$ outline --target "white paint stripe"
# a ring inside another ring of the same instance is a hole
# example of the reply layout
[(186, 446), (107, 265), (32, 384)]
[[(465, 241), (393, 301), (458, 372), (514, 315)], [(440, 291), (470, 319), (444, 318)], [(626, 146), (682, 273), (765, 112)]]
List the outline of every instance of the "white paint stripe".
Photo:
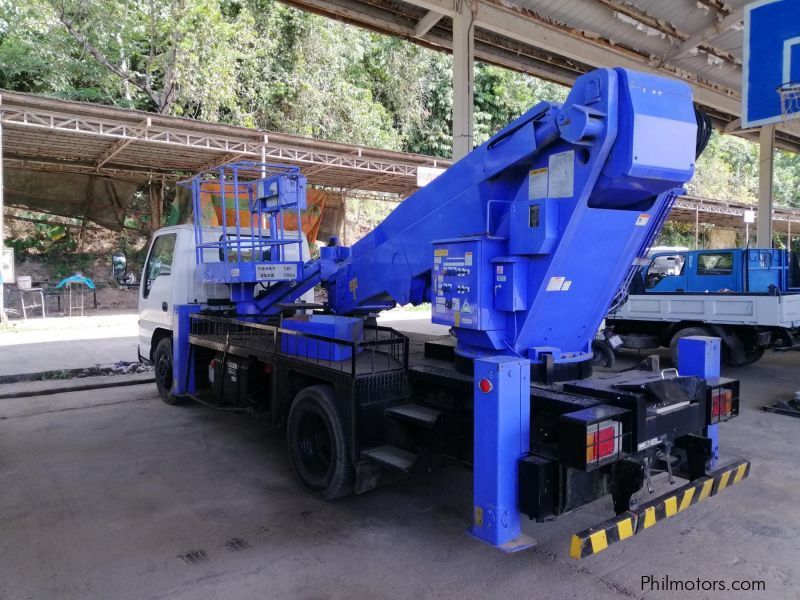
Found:
[(784, 41), (783, 48), (783, 71), (781, 84), (789, 83), (792, 79), (791, 70), (792, 48), (800, 43), (800, 36), (795, 36), (797, 37), (790, 38)]

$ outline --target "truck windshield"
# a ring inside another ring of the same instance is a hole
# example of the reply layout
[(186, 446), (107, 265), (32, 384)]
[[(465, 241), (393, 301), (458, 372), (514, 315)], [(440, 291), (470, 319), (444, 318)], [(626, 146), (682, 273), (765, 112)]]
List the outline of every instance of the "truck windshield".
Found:
[(646, 281), (646, 288), (650, 289), (654, 287), (667, 276), (678, 276), (683, 274), (683, 270), (686, 260), (686, 254), (675, 254), (673, 255), (665, 255), (655, 256), (652, 260), (648, 269)]

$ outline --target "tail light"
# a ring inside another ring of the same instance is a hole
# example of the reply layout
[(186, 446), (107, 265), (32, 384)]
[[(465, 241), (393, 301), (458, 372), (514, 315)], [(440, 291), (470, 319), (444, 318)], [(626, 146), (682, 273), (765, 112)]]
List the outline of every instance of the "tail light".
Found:
[(586, 460), (587, 464), (598, 461), (613, 455), (619, 454), (620, 450), (621, 434), (622, 427), (620, 421), (609, 420), (591, 425), (587, 428), (586, 445)]
[(568, 466), (589, 471), (619, 459), (628, 451), (631, 428), (631, 412), (626, 409), (601, 404), (586, 409), (564, 414), (559, 417), (558, 440), (559, 460)]
[(738, 381), (721, 379), (716, 382), (718, 385), (710, 386), (708, 393), (708, 423), (713, 424), (728, 420), (738, 415), (739, 409), (738, 386)]

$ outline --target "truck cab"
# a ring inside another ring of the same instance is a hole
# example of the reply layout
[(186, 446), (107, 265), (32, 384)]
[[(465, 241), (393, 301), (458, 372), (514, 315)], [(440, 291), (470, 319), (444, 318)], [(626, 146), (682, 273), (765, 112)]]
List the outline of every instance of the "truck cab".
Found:
[(789, 255), (786, 251), (777, 249), (715, 249), (659, 253), (652, 255), (650, 262), (639, 274), (644, 294), (687, 293), (766, 293), (789, 290)]
[[(227, 285), (204, 281), (197, 265), (194, 225), (189, 224), (161, 228), (153, 236), (142, 273), (139, 289), (139, 328), (138, 351), (140, 361), (148, 363), (154, 361), (155, 351), (162, 339), (170, 339), (174, 328), (174, 306), (193, 304), (223, 305), (230, 302), (230, 293)], [(288, 259), (310, 260), (310, 251), (307, 238), (302, 234), (302, 257), (297, 256), (297, 245), (287, 246)], [(204, 249), (204, 262), (222, 262), (222, 258), (214, 250)], [(222, 228), (207, 227), (203, 229), (204, 238), (209, 239), (223, 235)], [(302, 299), (307, 302), (313, 302), (313, 290), (304, 295)]]

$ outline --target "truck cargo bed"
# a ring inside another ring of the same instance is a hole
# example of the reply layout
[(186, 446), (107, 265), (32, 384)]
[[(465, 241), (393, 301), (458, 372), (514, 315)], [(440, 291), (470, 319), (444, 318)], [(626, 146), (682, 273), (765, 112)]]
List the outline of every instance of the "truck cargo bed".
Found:
[(800, 294), (775, 295), (727, 294), (722, 293), (710, 294), (659, 294), (631, 295), (621, 307), (608, 316), (613, 319), (623, 319), (674, 322), (689, 321), (701, 321), (707, 323), (765, 326), (788, 328), (800, 327)]

